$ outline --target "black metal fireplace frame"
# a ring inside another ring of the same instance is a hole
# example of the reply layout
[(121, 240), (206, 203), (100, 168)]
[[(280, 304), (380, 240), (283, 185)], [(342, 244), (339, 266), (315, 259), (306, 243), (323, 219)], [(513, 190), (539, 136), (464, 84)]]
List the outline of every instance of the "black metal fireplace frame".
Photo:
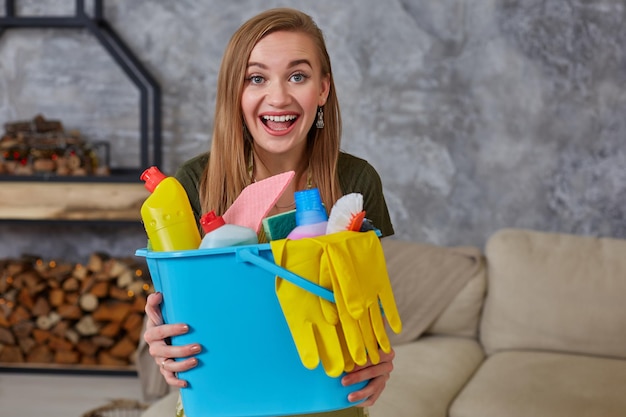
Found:
[(76, 0), (75, 12), (74, 16), (20, 16), (16, 15), (15, 0), (5, 0), (5, 16), (0, 17), (0, 38), (6, 29), (21, 28), (57, 28), (86, 29), (94, 36), (138, 89), (140, 93), (140, 166), (135, 172), (125, 173), (133, 178), (139, 178), (136, 174), (151, 165), (162, 165), (161, 91), (159, 84), (105, 19), (103, 11), (103, 0), (93, 0), (93, 13), (91, 17), (85, 10), (85, 0)]

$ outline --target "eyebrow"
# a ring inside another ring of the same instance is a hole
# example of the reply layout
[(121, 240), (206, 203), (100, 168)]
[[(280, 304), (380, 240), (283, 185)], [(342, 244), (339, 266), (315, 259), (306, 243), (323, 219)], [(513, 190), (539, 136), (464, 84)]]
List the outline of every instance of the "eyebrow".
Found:
[[(300, 59), (292, 61), (288, 64), (288, 68), (291, 68), (297, 66), (301, 64), (305, 64), (312, 68), (312, 66), (309, 60), (307, 59)], [(262, 69), (267, 69), (267, 65), (257, 62), (249, 62), (247, 66), (248, 68), (254, 66), (258, 67)]]

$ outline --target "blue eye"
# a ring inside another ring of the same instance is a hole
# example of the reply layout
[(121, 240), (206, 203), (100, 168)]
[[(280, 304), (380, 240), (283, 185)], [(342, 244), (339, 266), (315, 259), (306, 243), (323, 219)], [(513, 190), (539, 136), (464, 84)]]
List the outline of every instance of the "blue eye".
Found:
[(248, 77), (248, 79), (252, 84), (259, 84), (263, 83), (264, 79), (262, 76), (258, 75), (255, 75)]
[(301, 73), (297, 73), (293, 75), (292, 74), (291, 80), (297, 83), (305, 82), (304, 81), (308, 78), (305, 74)]

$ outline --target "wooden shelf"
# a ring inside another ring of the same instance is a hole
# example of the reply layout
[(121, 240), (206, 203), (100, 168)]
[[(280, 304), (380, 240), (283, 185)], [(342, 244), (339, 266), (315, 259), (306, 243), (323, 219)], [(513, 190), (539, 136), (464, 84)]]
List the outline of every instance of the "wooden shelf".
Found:
[(98, 365), (89, 366), (84, 365), (33, 363), (12, 363), (0, 362), (0, 373), (5, 372), (28, 373), (48, 373), (87, 374), (91, 375), (98, 374), (129, 375), (136, 375), (137, 371), (135, 366), (131, 365), (123, 367), (117, 367)]
[(142, 183), (72, 182), (44, 182), (0, 181), (0, 220), (43, 220), (88, 221), (140, 221), (140, 208), (149, 194)]

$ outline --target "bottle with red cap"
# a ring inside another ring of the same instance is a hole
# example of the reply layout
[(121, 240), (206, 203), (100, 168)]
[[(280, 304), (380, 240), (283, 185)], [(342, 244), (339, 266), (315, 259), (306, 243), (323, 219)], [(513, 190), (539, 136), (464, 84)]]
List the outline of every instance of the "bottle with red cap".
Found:
[(141, 175), (141, 179), (145, 182), (145, 187), (152, 193), (141, 206), (141, 215), (151, 249), (155, 251), (171, 251), (197, 249), (201, 241), (200, 233), (185, 189), (176, 178), (164, 175), (157, 167), (153, 166), (144, 171)]
[(226, 224), (222, 216), (218, 216), (213, 210), (201, 216), (200, 223), (205, 233), (199, 248), (202, 249), (224, 247), (232, 246), (258, 244), (258, 237), (255, 231), (249, 227), (233, 224)]

